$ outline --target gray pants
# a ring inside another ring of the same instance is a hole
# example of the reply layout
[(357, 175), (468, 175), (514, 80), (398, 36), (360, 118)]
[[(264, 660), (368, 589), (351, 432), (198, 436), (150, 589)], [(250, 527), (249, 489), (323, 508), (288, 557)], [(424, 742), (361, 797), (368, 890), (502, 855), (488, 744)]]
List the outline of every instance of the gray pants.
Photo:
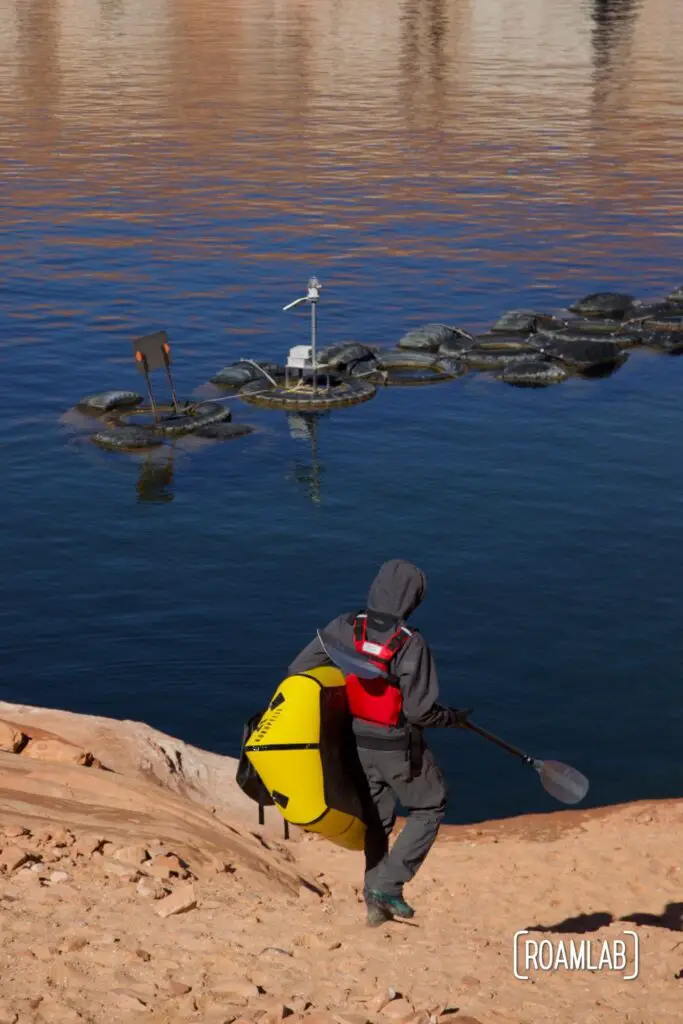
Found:
[[(412, 879), (425, 859), (435, 840), (445, 812), (447, 795), (446, 783), (431, 751), (425, 745), (417, 768), (412, 767), (408, 750), (372, 749), (358, 746), (358, 755), (368, 784), (371, 803), (366, 814), (368, 824), (365, 840), (365, 854), (366, 862), (364, 894), (373, 889), (393, 895), (402, 895), (403, 885)], [(398, 800), (409, 816), (406, 824), (390, 850), (388, 840), (396, 820), (396, 806)]]

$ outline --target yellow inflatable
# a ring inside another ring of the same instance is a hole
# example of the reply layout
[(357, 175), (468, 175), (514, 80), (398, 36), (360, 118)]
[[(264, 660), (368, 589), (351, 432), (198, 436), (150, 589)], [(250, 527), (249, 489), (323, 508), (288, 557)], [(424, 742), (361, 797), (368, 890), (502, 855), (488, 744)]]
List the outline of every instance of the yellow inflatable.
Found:
[(335, 667), (320, 667), (285, 679), (278, 687), (268, 707), (244, 747), (245, 753), (285, 819), (305, 830), (318, 833), (337, 845), (354, 850), (363, 850), (365, 829), (359, 795), (354, 782), (358, 769), (346, 696), (344, 674)]

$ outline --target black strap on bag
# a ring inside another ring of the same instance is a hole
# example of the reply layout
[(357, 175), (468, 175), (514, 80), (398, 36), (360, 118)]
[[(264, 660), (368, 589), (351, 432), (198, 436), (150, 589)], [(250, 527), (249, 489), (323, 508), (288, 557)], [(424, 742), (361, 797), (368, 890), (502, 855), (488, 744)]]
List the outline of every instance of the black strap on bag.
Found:
[[(275, 802), (245, 752), (245, 747), (249, 738), (256, 729), (265, 711), (263, 710), (250, 718), (245, 725), (243, 731), (240, 755), (236, 773), (236, 781), (241, 790), (251, 799), (258, 804), (259, 825), (264, 825), (264, 806), (273, 806)], [(289, 840), (289, 824), (285, 818), (284, 823), (284, 838)]]

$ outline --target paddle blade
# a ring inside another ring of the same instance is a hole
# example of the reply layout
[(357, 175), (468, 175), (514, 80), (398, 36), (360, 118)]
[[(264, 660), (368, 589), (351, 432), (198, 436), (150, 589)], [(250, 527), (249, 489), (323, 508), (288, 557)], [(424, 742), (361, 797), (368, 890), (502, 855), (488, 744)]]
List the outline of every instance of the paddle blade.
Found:
[(584, 798), (589, 788), (589, 781), (585, 776), (575, 769), (560, 762), (548, 760), (544, 761), (535, 761), (534, 766), (538, 772), (543, 786), (556, 799), (567, 804), (576, 804)]
[(356, 675), (364, 679), (387, 678), (387, 673), (366, 659), (362, 654), (341, 645), (336, 641), (332, 642), (318, 630), (318, 637), (325, 652), (333, 663), (337, 667), (346, 675)]

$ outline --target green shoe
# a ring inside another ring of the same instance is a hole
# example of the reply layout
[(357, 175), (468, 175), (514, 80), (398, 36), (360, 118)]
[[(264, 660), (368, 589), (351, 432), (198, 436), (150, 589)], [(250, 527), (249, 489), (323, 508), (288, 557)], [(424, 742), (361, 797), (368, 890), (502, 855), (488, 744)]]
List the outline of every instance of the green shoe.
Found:
[(368, 907), (373, 905), (392, 916), (407, 918), (413, 918), (415, 911), (405, 901), (401, 896), (394, 895), (375, 890), (370, 890), (368, 894)]

